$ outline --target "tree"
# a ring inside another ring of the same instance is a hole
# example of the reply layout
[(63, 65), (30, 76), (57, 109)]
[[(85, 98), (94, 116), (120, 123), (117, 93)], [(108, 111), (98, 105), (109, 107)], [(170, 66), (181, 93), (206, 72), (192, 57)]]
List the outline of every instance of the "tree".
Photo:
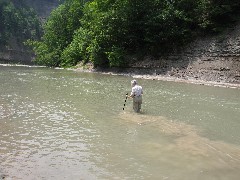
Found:
[(139, 54), (145, 55), (148, 54), (157, 56), (163, 53), (170, 52), (174, 49), (187, 43), (196, 37), (204, 34), (217, 32), (226, 25), (225, 20), (233, 21), (237, 14), (240, 7), (238, 0), (142, 0), (97, 0), (87, 1), (67, 0), (64, 4), (58, 7), (51, 15), (44, 28), (44, 35), (41, 41), (33, 43), (34, 48), (37, 55), (37, 62), (50, 66), (73, 66), (82, 61), (85, 63), (90, 61), (96, 66), (116, 66), (120, 67), (128, 65), (126, 55)]
[(19, 44), (28, 39), (36, 39), (40, 38), (42, 32), (41, 31), (41, 25), (39, 20), (33, 9), (31, 9), (25, 5), (22, 1), (17, 2), (17, 4), (14, 3), (10, 1), (2, 1), (4, 0), (0, 1), (0, 27), (1, 25), (0, 32), (0, 45), (6, 45), (9, 39), (16, 36), (19, 41)]
[(68, 0), (57, 8), (58, 9), (53, 10), (49, 18), (44, 26), (44, 34), (41, 41), (29, 42), (33, 47), (34, 45), (34, 50), (37, 56), (36, 61), (37, 63), (50, 66), (59, 66), (63, 64), (61, 57), (63, 51), (72, 41), (75, 30), (79, 28), (80, 24), (80, 19), (82, 15), (82, 10), (84, 1), (74, 0)]

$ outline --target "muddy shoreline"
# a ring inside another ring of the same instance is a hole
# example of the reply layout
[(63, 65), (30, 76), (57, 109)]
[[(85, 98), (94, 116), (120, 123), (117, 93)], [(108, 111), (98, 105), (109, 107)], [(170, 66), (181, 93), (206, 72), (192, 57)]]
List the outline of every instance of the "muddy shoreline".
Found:
[(72, 70), (78, 72), (98, 73), (111, 75), (128, 76), (138, 79), (144, 79), (155, 80), (168, 81), (182, 83), (188, 83), (192, 84), (201, 85), (211, 86), (218, 87), (231, 88), (240, 89), (240, 84), (234, 83), (218, 82), (214, 81), (198, 80), (195, 79), (190, 77), (180, 78), (178, 77), (182, 74), (177, 74), (177, 73), (173, 76), (169, 75), (169, 73), (165, 74), (161, 74), (155, 73), (158, 71), (154, 68), (105, 68), (98, 68), (96, 69), (92, 68), (88, 68), (86, 69), (81, 67), (77, 67), (79, 68), (73, 69), (71, 68), (67, 70)]

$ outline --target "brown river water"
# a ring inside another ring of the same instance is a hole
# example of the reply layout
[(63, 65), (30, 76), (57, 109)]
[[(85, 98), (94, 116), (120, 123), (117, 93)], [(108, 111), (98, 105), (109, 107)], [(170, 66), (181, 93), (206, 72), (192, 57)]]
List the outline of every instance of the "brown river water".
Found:
[(215, 87), (211, 87), (189, 84), (138, 79), (139, 83), (144, 89), (142, 112), (138, 114), (133, 112), (131, 100), (127, 100), (124, 112), (123, 108), (125, 94), (131, 90), (130, 83), (132, 77), (106, 75), (94, 73), (85, 73), (37, 67), (0, 66), (0, 179), (79, 179), (143, 179), (178, 180), (240, 180), (240, 90)]

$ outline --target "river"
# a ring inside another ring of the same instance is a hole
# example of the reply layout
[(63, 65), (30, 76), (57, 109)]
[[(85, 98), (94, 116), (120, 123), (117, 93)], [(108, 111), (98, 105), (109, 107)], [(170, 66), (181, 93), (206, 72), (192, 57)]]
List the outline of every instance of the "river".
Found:
[(114, 76), (95, 73), (86, 73), (64, 70), (35, 67), (0, 66), (0, 179), (61, 179), (148, 179), (177, 180), (181, 179), (188, 180), (240, 180), (240, 91), (235, 89), (222, 88), (180, 83), (138, 79), (139, 84), (143, 86), (144, 90), (142, 112), (138, 114), (133, 112), (131, 100), (127, 100), (125, 110), (123, 110), (125, 94), (131, 90), (130, 83), (132, 77), (122, 76)]

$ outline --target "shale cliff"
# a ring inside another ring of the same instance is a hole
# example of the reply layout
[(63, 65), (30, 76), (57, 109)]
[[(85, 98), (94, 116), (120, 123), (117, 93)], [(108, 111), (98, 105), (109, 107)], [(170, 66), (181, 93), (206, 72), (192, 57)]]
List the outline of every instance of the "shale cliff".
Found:
[(240, 23), (239, 23), (233, 27), (226, 30), (222, 33), (218, 35), (207, 37), (202, 37), (196, 40), (190, 44), (186, 46), (182, 47), (177, 51), (170, 55), (159, 57), (161, 58), (156, 59), (152, 57), (145, 57), (143, 61), (139, 62), (131, 62), (131, 67), (140, 68), (142, 72), (146, 74), (155, 75), (156, 77), (161, 76), (180, 79), (187, 80), (211, 81), (221, 83), (229, 83), (240, 84)]

